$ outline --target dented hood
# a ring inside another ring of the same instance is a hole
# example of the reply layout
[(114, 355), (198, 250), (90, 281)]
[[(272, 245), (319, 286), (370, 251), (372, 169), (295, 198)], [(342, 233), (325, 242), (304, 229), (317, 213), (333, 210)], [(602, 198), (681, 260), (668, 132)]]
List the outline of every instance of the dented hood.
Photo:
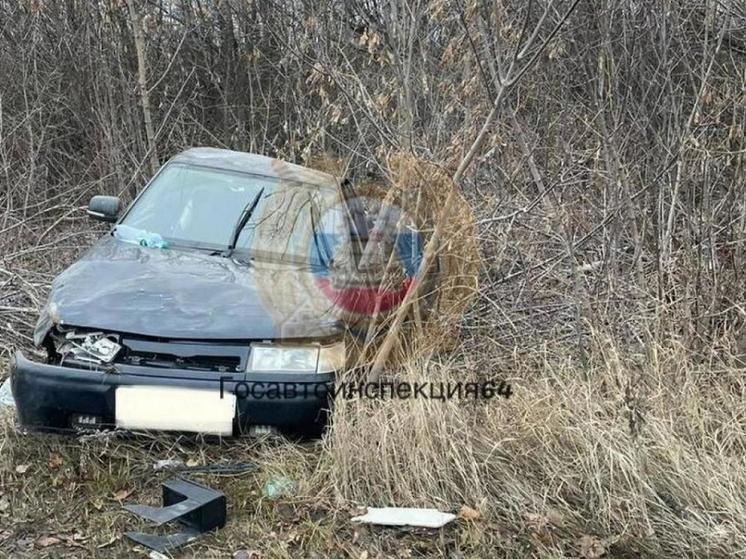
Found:
[(106, 236), (81, 258), (54, 280), (48, 302), (40, 317), (34, 339), (39, 344), (54, 324), (91, 328), (109, 331), (167, 338), (216, 340), (324, 338), (341, 333), (342, 328), (334, 315), (332, 306), (314, 291), (311, 271), (296, 266), (254, 262), (250, 265), (196, 251), (146, 248)]

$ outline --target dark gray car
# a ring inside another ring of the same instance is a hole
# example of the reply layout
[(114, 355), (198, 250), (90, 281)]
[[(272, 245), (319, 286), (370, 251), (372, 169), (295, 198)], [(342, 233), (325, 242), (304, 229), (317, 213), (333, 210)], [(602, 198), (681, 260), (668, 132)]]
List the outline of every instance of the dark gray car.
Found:
[(237, 435), (256, 425), (316, 432), (323, 424), (335, 373), (348, 365), (344, 335), (354, 317), (365, 314), (365, 288), (340, 290), (330, 271), (344, 269), (354, 258), (350, 235), (349, 209), (338, 181), (327, 174), (262, 156), (209, 148), (193, 148), (175, 156), (160, 170), (126, 211), (120, 212), (117, 198), (96, 196), (89, 205), (89, 215), (115, 224), (86, 254), (56, 278), (35, 330), (35, 343), (47, 351), (46, 363), (33, 362), (17, 352), (11, 364), (11, 384), (21, 424), (35, 428), (116, 427), (135, 430), (153, 429)]

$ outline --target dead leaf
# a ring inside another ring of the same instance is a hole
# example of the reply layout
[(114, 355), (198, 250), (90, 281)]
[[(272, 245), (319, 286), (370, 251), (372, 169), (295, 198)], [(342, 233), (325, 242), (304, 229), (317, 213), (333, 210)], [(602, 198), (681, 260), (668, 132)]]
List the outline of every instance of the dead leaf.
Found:
[(122, 501), (130, 496), (134, 493), (134, 489), (126, 489), (126, 488), (118, 491), (113, 494), (113, 498), (118, 501)]
[(44, 548), (61, 543), (62, 540), (55, 536), (44, 536), (35, 541), (37, 547)]
[(583, 535), (580, 539), (579, 543), (580, 547), (580, 555), (585, 559), (598, 559), (605, 555), (606, 549), (602, 541), (596, 537), (588, 535)]
[(257, 550), (237, 550), (233, 555), (233, 559), (262, 559), (262, 553)]
[(189, 458), (191, 459), (187, 460), (186, 465), (188, 467), (194, 467), (199, 465), (200, 464), (199, 460), (193, 458)]
[(7, 497), (3, 496), (0, 500), (0, 512), (3, 512), (9, 509), (10, 505), (10, 503)]
[(16, 473), (23, 474), (28, 470), (30, 466), (27, 464), (23, 464), (25, 465), (17, 465), (15, 469)]
[(49, 459), (48, 464), (50, 469), (57, 469), (64, 464), (64, 460), (62, 456), (57, 453), (53, 453)]
[(482, 514), (478, 511), (466, 505), (462, 505), (458, 513), (458, 517), (464, 520), (470, 521), (474, 521), (480, 518)]

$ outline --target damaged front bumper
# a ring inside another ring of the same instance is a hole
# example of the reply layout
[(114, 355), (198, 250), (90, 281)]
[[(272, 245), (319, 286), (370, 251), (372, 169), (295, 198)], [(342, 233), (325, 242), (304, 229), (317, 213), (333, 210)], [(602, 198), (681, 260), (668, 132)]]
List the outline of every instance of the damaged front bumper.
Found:
[[(248, 431), (249, 425), (270, 425), (284, 431), (318, 432), (325, 423), (330, 400), (329, 395), (335, 373), (249, 372), (222, 373), (116, 364), (116, 372), (95, 368), (85, 369), (33, 362), (17, 352), (10, 362), (11, 386), (20, 423), (26, 427), (39, 429), (101, 428), (129, 427), (123, 423), (124, 411), (125, 401), (129, 418), (133, 415), (132, 398), (133, 390), (139, 387), (149, 398), (150, 410), (143, 410), (143, 429), (164, 429), (164, 425), (185, 425), (185, 429), (166, 426), (165, 430), (212, 433), (237, 436)], [(227, 429), (201, 428), (201, 419), (212, 414), (212, 404), (205, 398), (208, 394), (215, 406), (225, 409), (223, 398), (232, 398), (235, 404)], [(162, 400), (163, 416), (171, 411), (187, 417), (187, 422), (170, 422), (168, 417), (157, 418), (152, 409), (153, 395), (168, 395), (169, 400)], [(199, 401), (198, 407), (185, 410), (184, 406), (193, 406)], [(149, 417), (156, 417), (152, 425), (148, 425)], [(186, 396), (182, 403), (178, 399)]]

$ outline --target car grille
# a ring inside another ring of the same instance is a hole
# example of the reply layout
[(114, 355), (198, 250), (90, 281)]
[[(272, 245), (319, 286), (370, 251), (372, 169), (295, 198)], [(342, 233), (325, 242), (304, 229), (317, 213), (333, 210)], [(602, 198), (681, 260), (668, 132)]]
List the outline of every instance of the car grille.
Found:
[(140, 338), (132, 338), (123, 336), (121, 342), (125, 350), (117, 361), (126, 364), (164, 368), (199, 370), (222, 372), (232, 372), (245, 370), (248, 359), (249, 348), (248, 344), (175, 340), (151, 340)]

